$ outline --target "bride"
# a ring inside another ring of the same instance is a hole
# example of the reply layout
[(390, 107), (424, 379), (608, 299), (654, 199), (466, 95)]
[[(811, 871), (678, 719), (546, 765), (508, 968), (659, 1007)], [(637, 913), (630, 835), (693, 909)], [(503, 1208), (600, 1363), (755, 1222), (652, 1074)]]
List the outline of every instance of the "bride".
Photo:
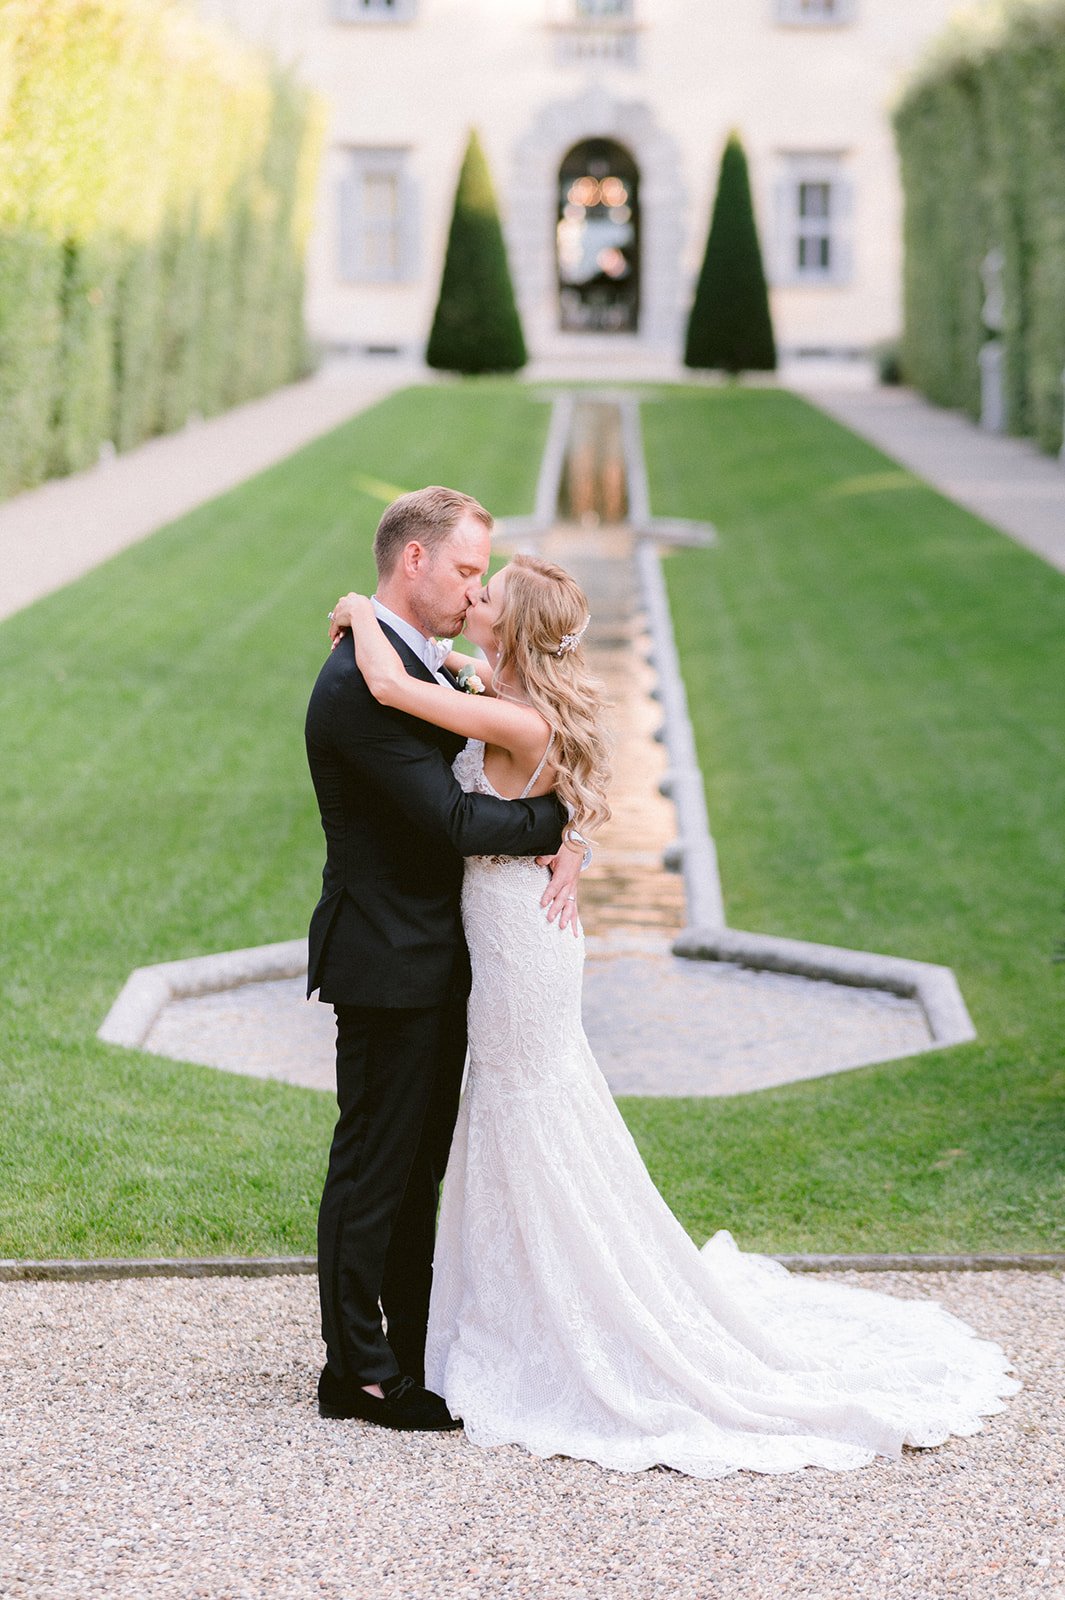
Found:
[[(1019, 1388), (1003, 1352), (933, 1302), (905, 1300), (792, 1275), (768, 1258), (739, 1252), (729, 1232), (720, 1231), (699, 1251), (655, 1188), (589, 1048), (580, 1020), (584, 934), (560, 938), (539, 907), (545, 872), (530, 858), (480, 857), (466, 860), (461, 910), (472, 962), (468, 1075), (442, 1194), (426, 1355), (426, 1379), (478, 1445), (518, 1444), (540, 1456), (567, 1455), (629, 1472), (662, 1464), (705, 1479), (736, 1471), (787, 1472), (811, 1465), (840, 1470), (975, 1432)], [(571, 827), (580, 843), (609, 816), (600, 702), (580, 644), (589, 619), (583, 592), (562, 568), (521, 554), (491, 578), (468, 613), (465, 631), (488, 664), (453, 654), (446, 665), (464, 681), (484, 673), (484, 691), (464, 694), (410, 677), (376, 621), (369, 598), (349, 594), (335, 607), (332, 633), (351, 627), (360, 670), (376, 699), (468, 737), (453, 766), (462, 788), (508, 799), (554, 790), (571, 808)]]

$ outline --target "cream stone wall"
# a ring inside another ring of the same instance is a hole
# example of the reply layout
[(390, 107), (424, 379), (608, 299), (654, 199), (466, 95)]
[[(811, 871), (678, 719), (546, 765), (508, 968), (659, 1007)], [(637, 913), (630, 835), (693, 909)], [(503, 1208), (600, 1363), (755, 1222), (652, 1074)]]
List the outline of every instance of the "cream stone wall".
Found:
[[(668, 354), (678, 348), (703, 249), (722, 146), (730, 128), (739, 130), (747, 151), (779, 346), (783, 352), (861, 350), (899, 331), (902, 206), (888, 110), (899, 84), (954, 7), (954, 0), (852, 0), (850, 22), (781, 26), (773, 0), (634, 0), (632, 28), (621, 28), (634, 62), (565, 61), (565, 53), (616, 37), (609, 28), (574, 28), (574, 0), (409, 0), (413, 20), (334, 22), (331, 0), (200, 0), (200, 12), (273, 49), (323, 95), (330, 108), (330, 124), (308, 274), (308, 320), (314, 335), (330, 346), (424, 348), (434, 307), (458, 168), (470, 126), (480, 132), (497, 187), (527, 340), (534, 355), (625, 345)], [(640, 327), (634, 335), (559, 333), (554, 254), (557, 168), (568, 148), (581, 138), (613, 136), (630, 150), (641, 171), (642, 291)], [(409, 177), (411, 281), (346, 283), (340, 278), (339, 191), (353, 147), (405, 151)], [(850, 191), (850, 274), (847, 282), (789, 284), (779, 281), (780, 190), (789, 155), (832, 156)]]

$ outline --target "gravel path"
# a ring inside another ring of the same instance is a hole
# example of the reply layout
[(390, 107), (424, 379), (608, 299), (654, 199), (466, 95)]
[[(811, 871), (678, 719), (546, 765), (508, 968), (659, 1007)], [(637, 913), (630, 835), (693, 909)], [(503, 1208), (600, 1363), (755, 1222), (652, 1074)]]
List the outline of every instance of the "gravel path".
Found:
[(1065, 1320), (1060, 1277), (1023, 1273), (878, 1275), (877, 1290), (938, 1299), (1008, 1350), (1026, 1387), (979, 1435), (851, 1473), (693, 1480), (664, 1470), (625, 1476), (559, 1457), (542, 1463), (515, 1449), (479, 1451), (462, 1436), (395, 1436), (358, 1423), (324, 1422), (311, 1404), (320, 1351), (315, 1283), (305, 1278), (11, 1284), (0, 1291), (4, 1460), (0, 1594), (27, 1600), (104, 1595), (110, 1600), (308, 1600), (409, 1600), (413, 1597), (661, 1600), (918, 1600), (1003, 1600), (1065, 1593), (1065, 1466), (1060, 1396), (1065, 1383)]

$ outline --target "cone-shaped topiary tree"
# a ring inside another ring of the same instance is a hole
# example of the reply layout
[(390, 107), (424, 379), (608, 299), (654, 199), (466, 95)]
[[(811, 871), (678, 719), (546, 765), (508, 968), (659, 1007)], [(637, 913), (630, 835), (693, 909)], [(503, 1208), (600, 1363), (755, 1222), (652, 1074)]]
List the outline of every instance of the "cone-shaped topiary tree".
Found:
[(722, 369), (733, 374), (746, 370), (773, 370), (776, 366), (776, 353), (766, 284), (750, 190), (746, 158), (738, 135), (733, 131), (725, 147), (707, 244), (688, 324), (684, 360), (688, 367)]
[(476, 131), (470, 135), (459, 178), (443, 270), (440, 292), (426, 353), (427, 363), (432, 367), (464, 373), (518, 370), (527, 360), (489, 169)]

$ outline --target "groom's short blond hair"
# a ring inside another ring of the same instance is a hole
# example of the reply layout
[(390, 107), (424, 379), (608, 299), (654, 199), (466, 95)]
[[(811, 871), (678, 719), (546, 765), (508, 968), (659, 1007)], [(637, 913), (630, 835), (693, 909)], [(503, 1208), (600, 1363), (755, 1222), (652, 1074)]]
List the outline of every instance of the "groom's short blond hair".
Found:
[(465, 514), (471, 514), (491, 532), (493, 521), (491, 514), (472, 496), (443, 486), (433, 485), (400, 496), (387, 507), (378, 526), (373, 546), (379, 577), (384, 578), (391, 573), (402, 550), (413, 540), (429, 550), (444, 542)]

